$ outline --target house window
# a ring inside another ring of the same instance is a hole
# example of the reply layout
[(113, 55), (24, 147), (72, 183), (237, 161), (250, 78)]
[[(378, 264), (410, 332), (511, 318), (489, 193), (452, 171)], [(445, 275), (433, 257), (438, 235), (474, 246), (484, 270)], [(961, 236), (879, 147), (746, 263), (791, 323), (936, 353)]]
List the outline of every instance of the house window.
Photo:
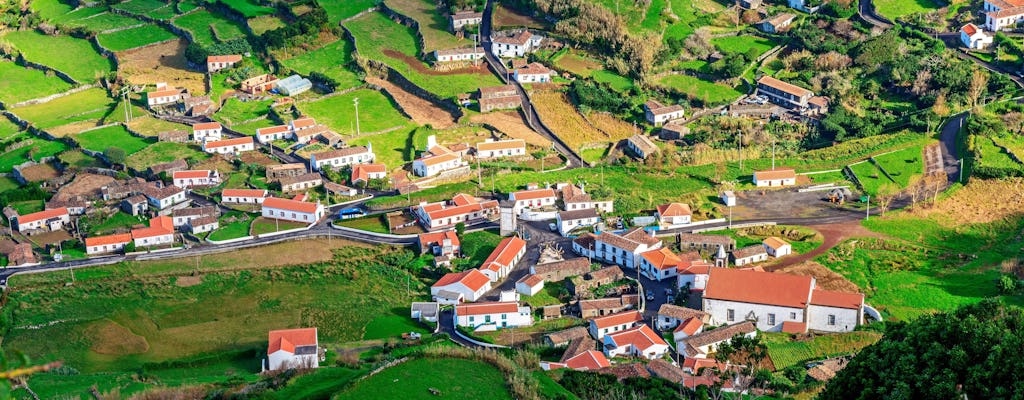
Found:
[(473, 316), (469, 316), (468, 320), (470, 323), (474, 322), (474, 318)]
[(797, 313), (793, 312), (790, 313), (790, 318), (791, 320), (795, 320), (797, 317)]
[(731, 309), (728, 309), (727, 312), (727, 321), (731, 321), (730, 322), (735, 320), (735, 310)]
[(502, 320), (506, 320), (507, 318), (507, 314), (502, 314)]
[(829, 326), (833, 326), (836, 325), (836, 316), (833, 314), (829, 314), (828, 317), (828, 324)]
[(767, 315), (767, 319), (768, 325), (775, 325), (776, 322), (774, 313), (770, 313)]

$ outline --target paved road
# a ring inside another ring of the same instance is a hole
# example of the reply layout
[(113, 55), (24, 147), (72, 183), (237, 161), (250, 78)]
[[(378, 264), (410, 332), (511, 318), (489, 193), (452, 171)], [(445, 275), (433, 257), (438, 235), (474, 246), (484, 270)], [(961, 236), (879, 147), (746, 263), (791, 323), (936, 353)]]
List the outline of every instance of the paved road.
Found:
[(877, 14), (871, 0), (860, 0), (858, 10), (858, 15), (869, 24), (885, 29), (892, 27), (893, 25), (889, 20)]
[(501, 60), (494, 56), (491, 51), (491, 17), (493, 10), (493, 0), (488, 0), (485, 7), (480, 31), (481, 43), (484, 47), (486, 60), (504, 80), (508, 81), (515, 86), (521, 98), (523, 112), (529, 125), (542, 136), (552, 141), (556, 149), (568, 159), (570, 168), (584, 167), (589, 166), (576, 152), (567, 145), (556, 135), (545, 127), (521, 84), (511, 78), (509, 72)]

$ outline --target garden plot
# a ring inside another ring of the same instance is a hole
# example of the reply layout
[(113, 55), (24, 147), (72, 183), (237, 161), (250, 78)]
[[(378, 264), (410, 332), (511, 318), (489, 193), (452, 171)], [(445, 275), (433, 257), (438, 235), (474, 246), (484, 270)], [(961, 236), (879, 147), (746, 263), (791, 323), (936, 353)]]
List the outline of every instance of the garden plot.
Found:
[[(884, 189), (883, 186), (887, 187), (896, 184), (891, 180), (873, 163), (869, 161), (863, 161), (849, 166), (849, 168), (855, 175), (865, 193), (872, 195), (879, 194), (880, 189)], [(889, 191), (892, 189), (888, 189), (884, 191)]]
[[(65, 73), (77, 81), (85, 83), (92, 82), (114, 69), (113, 62), (99, 54), (89, 41), (68, 36), (49, 36), (33, 31), (15, 31), (2, 35), (2, 40), (12, 44), (27, 60), (48, 66)], [(60, 52), (52, 51), (59, 48)]]
[(297, 104), (298, 109), (304, 114), (315, 118), (317, 122), (326, 125), (336, 132), (346, 136), (355, 134), (355, 114), (354, 99), (359, 98), (359, 110), (360, 132), (366, 134), (409, 125), (409, 121), (394, 107), (389, 99), (378, 91), (367, 89), (362, 89), (310, 102), (306, 102)]
[(171, 32), (158, 25), (145, 25), (139, 27), (116, 31), (116, 32), (100, 34), (97, 37), (98, 42), (104, 47), (114, 52), (118, 52), (170, 40), (177, 37)]
[[(513, 398), (507, 388), (501, 371), (489, 364), (480, 361), (451, 358), (418, 358), (386, 369), (371, 377), (355, 384), (335, 397), (340, 400), (356, 399), (365, 400), (402, 398), (412, 400), (437, 398), (429, 391), (434, 388), (442, 388), (440, 393), (456, 395), (460, 398), (485, 398), (499, 400)], [(452, 374), (448, 371), (473, 371), (473, 374)], [(390, 384), (401, 381), (401, 385)]]
[(499, 131), (515, 139), (522, 139), (528, 143), (539, 147), (550, 148), (552, 144), (550, 140), (541, 136), (526, 125), (519, 111), (506, 111), (504, 112), (494, 112), (482, 114), (477, 114), (470, 116), (470, 122), (487, 124), (495, 128)]
[(558, 92), (536, 92), (530, 96), (535, 107), (543, 122), (547, 126), (572, 149), (579, 151), (581, 147), (602, 143), (610, 143), (616, 141), (616, 139), (594, 128), (575, 108), (564, 93)]
[(725, 54), (741, 54), (754, 57), (747, 57), (753, 60), (777, 45), (772, 40), (755, 36), (741, 35), (739, 36), (730, 36), (715, 38), (711, 39), (711, 43), (720, 51)]
[(419, 29), (424, 41), (424, 50), (428, 52), (441, 49), (448, 49), (469, 46), (474, 42), (468, 39), (459, 39), (449, 31), (449, 18), (438, 11), (436, 2), (428, 0), (387, 0), (386, 4), (399, 13), (418, 21)]
[[(140, 117), (135, 117), (132, 121), (127, 124), (129, 128), (135, 132), (145, 136), (157, 137), (160, 133), (175, 130), (181, 130), (190, 131), (191, 127), (187, 125), (175, 123), (163, 120), (147, 115)], [(123, 110), (123, 101), (118, 109), (114, 111), (114, 115), (118, 115), (118, 111)]]
[(111, 147), (119, 148), (125, 151), (126, 155), (131, 155), (147, 147), (150, 143), (145, 139), (132, 135), (121, 125), (110, 126), (86, 131), (73, 136), (82, 148), (97, 152), (102, 152)]
[(177, 26), (190, 32), (195, 42), (203, 46), (209, 46), (218, 42), (218, 39), (222, 41), (227, 41), (245, 36), (244, 27), (239, 23), (211, 13), (205, 10), (201, 10), (172, 19), (172, 23)]
[(622, 76), (610, 71), (606, 70), (600, 62), (587, 56), (570, 52), (556, 58), (554, 62), (557, 67), (563, 69), (581, 77), (590, 78), (597, 82), (607, 84), (613, 89), (620, 92), (628, 91), (634, 87), (632, 79)]
[(203, 93), (207, 91), (204, 81), (204, 74), (188, 69), (184, 53), (189, 43), (184, 39), (178, 40), (138, 49), (125, 51), (118, 54), (120, 73), (131, 83), (136, 85), (151, 84), (155, 82), (166, 82), (173, 87), (182, 87), (188, 89), (190, 93)]
[(420, 135), (416, 128), (406, 126), (396, 130), (370, 135), (366, 135), (345, 141), (352, 145), (364, 145), (372, 144), (376, 158), (375, 161), (386, 165), (391, 170), (398, 168), (404, 164), (413, 161), (416, 155), (416, 150), (425, 148), (426, 142), (426, 135)]
[(907, 187), (914, 176), (919, 176), (924, 172), (923, 153), (923, 146), (912, 146), (904, 149), (874, 157), (880, 168), (884, 171), (902, 188)]
[(115, 102), (108, 97), (105, 89), (94, 88), (55, 99), (46, 103), (20, 107), (10, 110), (22, 119), (30, 122), (39, 128), (48, 130), (59, 126), (77, 122), (86, 122), (94, 124), (110, 111)]
[(158, 142), (151, 145), (128, 156), (125, 164), (129, 167), (137, 170), (142, 171), (153, 165), (177, 160), (202, 161), (208, 159), (210, 154), (202, 152), (198, 146), (189, 144), (168, 142)]
[(4, 77), (0, 81), (0, 101), (9, 106), (24, 101), (40, 98), (70, 90), (72, 85), (51, 73), (40, 70), (22, 67), (12, 62), (0, 62), (0, 76)]
[(904, 16), (915, 13), (925, 13), (937, 10), (941, 8), (940, 4), (934, 0), (874, 0), (873, 3), (878, 13), (892, 21)]
[(666, 87), (683, 93), (692, 99), (696, 99), (708, 106), (727, 104), (739, 98), (744, 92), (738, 90), (742, 87), (735, 88), (722, 84), (705, 81), (692, 76), (680, 74), (674, 74), (665, 76), (658, 80), (659, 84)]
[(337, 90), (345, 89), (357, 86), (361, 83), (358, 75), (351, 69), (353, 60), (352, 54), (354, 47), (350, 41), (344, 39), (340, 39), (317, 49), (289, 59), (281, 61), (282, 65), (293, 70), (302, 75), (307, 76), (313, 72), (318, 72), (334, 80), (337, 84)]

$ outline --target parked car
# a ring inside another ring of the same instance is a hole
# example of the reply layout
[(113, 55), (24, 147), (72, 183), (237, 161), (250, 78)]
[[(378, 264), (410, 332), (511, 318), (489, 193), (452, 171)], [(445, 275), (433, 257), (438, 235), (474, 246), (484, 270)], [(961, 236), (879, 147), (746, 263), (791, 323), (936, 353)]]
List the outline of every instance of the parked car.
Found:
[(653, 291), (649, 290), (646, 293), (646, 298), (648, 301), (652, 301), (656, 299), (655, 298)]
[(556, 223), (549, 223), (549, 227), (548, 225), (550, 231), (554, 232), (558, 230), (558, 227)]

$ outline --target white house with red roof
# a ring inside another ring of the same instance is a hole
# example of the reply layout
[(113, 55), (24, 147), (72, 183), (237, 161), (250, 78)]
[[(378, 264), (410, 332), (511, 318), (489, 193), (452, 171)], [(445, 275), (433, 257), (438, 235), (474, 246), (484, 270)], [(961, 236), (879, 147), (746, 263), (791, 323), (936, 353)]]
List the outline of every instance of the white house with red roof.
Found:
[(298, 329), (276, 330), (269, 332), (268, 342), (267, 357), (263, 366), (263, 371), (274, 371), (292, 369), (301, 369), (316, 368), (323, 359), (320, 355), (317, 328), (302, 328)]
[(456, 325), (482, 331), (529, 326), (533, 323), (532, 313), (530, 307), (520, 305), (516, 302), (489, 302), (485, 303), (465, 304), (455, 306), (455, 317)]
[(262, 216), (266, 218), (286, 220), (310, 224), (314, 223), (320, 220), (325, 214), (324, 208), (322, 204), (281, 198), (270, 197), (263, 200), (262, 207)]
[(592, 337), (599, 340), (603, 338), (605, 335), (621, 331), (643, 324), (643, 317), (639, 311), (633, 310), (590, 319), (588, 330)]
[(515, 69), (513, 73), (514, 78), (517, 82), (524, 83), (543, 83), (550, 82), (555, 72), (541, 64), (536, 62), (533, 62), (522, 68)]
[(516, 282), (516, 292), (525, 296), (533, 296), (543, 290), (545, 282), (542, 276), (533, 274), (526, 275)]
[[(672, 330), (682, 325), (684, 326), (696, 323), (695, 325), (701, 326), (709, 320), (709, 316), (702, 311), (671, 304), (663, 304), (659, 308), (655, 325), (659, 330), (663, 331)], [(690, 332), (687, 334), (691, 335), (694, 333)]]
[(442, 146), (436, 145), (436, 140), (433, 135), (428, 138), (428, 150), (426, 154), (414, 160), (412, 165), (414, 174), (420, 177), (428, 177), (440, 174), (440, 173), (467, 165), (462, 159), (461, 155), (450, 150)]
[(204, 142), (202, 146), (204, 152), (216, 154), (238, 154), (243, 152), (255, 150), (255, 143), (252, 137), (247, 136), (245, 137), (235, 138), (216, 141), (210, 141)]
[(603, 346), (605, 355), (609, 357), (615, 357), (619, 356), (644, 358), (651, 360), (657, 359), (663, 357), (670, 349), (669, 345), (657, 334), (648, 326), (644, 324), (623, 331), (607, 334), (603, 339)]
[(455, 257), (461, 253), (461, 242), (454, 229), (444, 231), (423, 233), (419, 235), (419, 246), (421, 254), (431, 254), (437, 256)]
[(132, 237), (130, 233), (124, 233), (120, 234), (117, 234), (84, 238), (87, 252), (87, 255), (92, 255), (116, 252), (117, 251), (123, 250), (124, 246), (132, 242)]
[(513, 214), (519, 215), (523, 210), (544, 207), (551, 207), (555, 206), (557, 199), (555, 191), (549, 188), (543, 188), (545, 189), (525, 190), (510, 193), (508, 199), (514, 202), (513, 207)]
[(503, 239), (485, 261), (479, 269), (483, 273), (494, 283), (506, 277), (525, 254), (526, 250), (526, 242), (518, 237), (513, 236)]
[(655, 100), (648, 100), (643, 106), (645, 113), (645, 119), (650, 123), (659, 126), (666, 124), (668, 122), (681, 119), (684, 117), (684, 108), (679, 105), (664, 105)]
[(596, 371), (602, 368), (606, 368), (611, 366), (611, 364), (602, 352), (594, 350), (588, 350), (567, 359), (563, 362), (549, 362), (541, 361), (541, 368), (544, 370), (552, 370), (556, 369), (567, 368), (579, 371)]
[(494, 200), (486, 200), (482, 201), (472, 196), (464, 194), (457, 194), (450, 202), (425, 203), (412, 207), (412, 211), (422, 226), (429, 230), (434, 230), (454, 226), (459, 223), (470, 224), (498, 214), (498, 202)]
[(353, 166), (351, 170), (350, 182), (354, 185), (358, 184), (360, 182), (367, 183), (372, 180), (381, 179), (386, 178), (387, 174), (386, 166), (383, 164), (358, 164)]
[(145, 228), (140, 228), (132, 229), (131, 236), (136, 247), (149, 247), (170, 244), (174, 244), (174, 235), (175, 231), (172, 218), (167, 216), (159, 216), (149, 220), (149, 226)]
[(208, 141), (217, 141), (222, 139), (223, 128), (220, 122), (208, 122), (204, 123), (199, 123), (192, 126), (193, 131), (192, 136), (194, 142), (202, 143)]
[(676, 277), (678, 272), (678, 267), (682, 265), (683, 261), (675, 254), (670, 249), (662, 247), (657, 249), (647, 251), (640, 254), (640, 271), (645, 275), (651, 279), (659, 281)]
[(477, 269), (471, 269), (462, 272), (446, 274), (431, 287), (431, 294), (434, 300), (442, 304), (457, 304), (463, 301), (473, 302), (481, 298), (485, 293), (491, 289), (491, 280), (485, 275)]
[(990, 31), (997, 31), (1012, 27), (1024, 21), (1024, 0), (985, 0), (983, 4), (983, 10), (985, 13), (985, 27)]
[(716, 351), (718, 347), (724, 343), (731, 342), (734, 337), (741, 336), (752, 338), (757, 335), (757, 329), (751, 321), (742, 321), (691, 335), (680, 340), (676, 344), (678, 353), (687, 359), (697, 358), (700, 359), (707, 358), (708, 355)]
[(208, 73), (214, 73), (224, 69), (233, 67), (236, 64), (242, 61), (242, 55), (212, 55), (207, 57), (207, 69)]
[(758, 187), (771, 187), (790, 186), (796, 184), (796, 172), (791, 168), (780, 168), (776, 169), (757, 171), (753, 172), (752, 182)]
[(484, 142), (476, 144), (476, 157), (483, 159), (503, 157), (520, 157), (526, 155), (526, 146), (525, 141), (521, 139), (503, 140), (496, 141), (489, 139)]
[(682, 225), (691, 224), (692, 212), (690, 208), (687, 204), (679, 203), (670, 203), (657, 206), (655, 216), (658, 220), (660, 225), (664, 227), (672, 227)]
[(264, 189), (224, 189), (221, 194), (221, 202), (231, 204), (262, 204), (264, 200), (268, 197), (268, 191)]
[(279, 125), (270, 127), (258, 128), (256, 131), (256, 137), (259, 142), (264, 144), (288, 138), (291, 134), (291, 128), (287, 125)]
[(24, 232), (44, 228), (53, 231), (63, 229), (64, 225), (70, 223), (70, 213), (66, 207), (51, 209), (23, 215), (19, 215), (14, 218), (15, 229), (19, 232)]
[(526, 30), (509, 32), (499, 32), (491, 35), (492, 47), (492, 53), (497, 57), (513, 58), (518, 57), (522, 57), (538, 48), (543, 38)]
[(174, 186), (181, 188), (188, 188), (194, 186), (211, 186), (218, 185), (221, 181), (221, 180), (218, 170), (187, 170), (183, 171), (174, 171), (172, 177)]
[(783, 257), (792, 254), (792, 245), (778, 237), (774, 237), (769, 237), (763, 240), (763, 245), (767, 253), (773, 257)]
[(635, 227), (621, 235), (606, 231), (596, 236), (594, 257), (606, 262), (629, 268), (633, 268), (640, 263), (640, 254), (653, 249), (662, 248), (662, 242), (641, 228)]
[(703, 260), (694, 260), (692, 261), (684, 261), (677, 269), (677, 285), (680, 290), (688, 287), (690, 291), (695, 291), (699, 292), (704, 290), (708, 279), (710, 270), (714, 266), (710, 263)]
[(165, 85), (158, 84), (156, 90), (145, 93), (147, 101), (147, 105), (151, 108), (176, 103), (182, 100), (186, 93), (184, 90), (175, 88), (169, 88)]
[(340, 168), (346, 166), (372, 162), (375, 158), (372, 148), (372, 143), (365, 146), (354, 146), (341, 149), (331, 150), (312, 154), (309, 159), (310, 165), (314, 170), (318, 171), (326, 167)]
[(147, 187), (143, 190), (143, 194), (153, 208), (163, 210), (178, 204), (184, 203), (188, 200), (184, 189), (176, 186), (167, 186), (157, 187), (153, 186)]
[(960, 36), (961, 40), (966, 47), (970, 49), (976, 49), (980, 50), (992, 44), (994, 40), (994, 38), (972, 23), (968, 23), (960, 28)]
[(850, 332), (863, 322), (864, 295), (859, 293), (848, 293), (815, 289), (812, 293), (811, 301), (808, 310), (809, 317), (807, 324), (807, 328), (814, 331), (835, 332)]

